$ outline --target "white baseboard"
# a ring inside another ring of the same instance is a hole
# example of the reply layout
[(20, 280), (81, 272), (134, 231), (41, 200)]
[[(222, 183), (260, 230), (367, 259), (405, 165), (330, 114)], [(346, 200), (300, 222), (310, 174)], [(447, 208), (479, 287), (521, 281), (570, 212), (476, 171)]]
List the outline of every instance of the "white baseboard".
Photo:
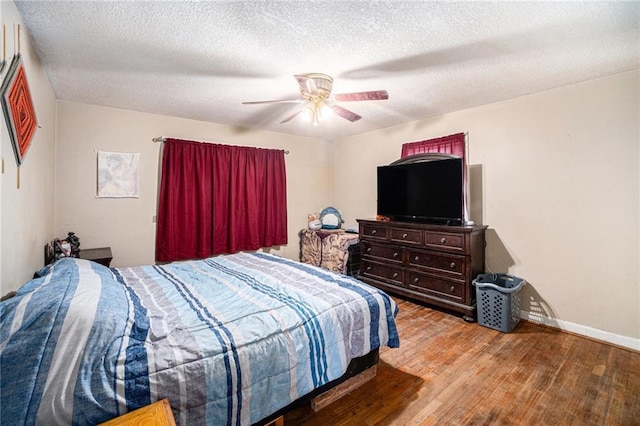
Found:
[(535, 313), (525, 311), (521, 311), (520, 317), (530, 322), (540, 324), (591, 338), (627, 348), (640, 352), (640, 339), (624, 336), (582, 325), (549, 317)]

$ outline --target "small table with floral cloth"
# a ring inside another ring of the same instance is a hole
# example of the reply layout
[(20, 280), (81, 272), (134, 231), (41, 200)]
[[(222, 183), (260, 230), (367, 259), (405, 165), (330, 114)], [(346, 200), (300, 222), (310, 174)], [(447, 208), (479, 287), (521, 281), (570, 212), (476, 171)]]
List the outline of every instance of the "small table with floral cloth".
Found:
[(326, 229), (315, 230), (307, 229), (303, 229), (299, 232), (300, 240), (300, 261), (304, 263), (315, 265), (334, 272), (351, 275), (357, 275), (358, 271), (353, 268), (354, 261), (359, 261), (359, 250), (353, 250), (359, 242), (359, 234), (355, 233), (348, 233), (341, 229), (334, 230)]

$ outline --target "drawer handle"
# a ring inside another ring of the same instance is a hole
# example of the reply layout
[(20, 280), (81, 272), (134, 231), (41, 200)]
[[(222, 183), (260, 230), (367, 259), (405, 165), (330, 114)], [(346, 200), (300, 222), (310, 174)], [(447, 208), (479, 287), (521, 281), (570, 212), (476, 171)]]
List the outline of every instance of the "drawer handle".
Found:
[(415, 277), (417, 278), (413, 278), (415, 279), (413, 280), (416, 285), (419, 281), (419, 278)]
[(419, 256), (415, 256), (414, 261), (418, 262), (417, 261), (419, 260)]
[(393, 278), (397, 278), (398, 274), (399, 273), (395, 272), (393, 274)]
[(456, 286), (451, 286), (450, 290), (453, 294), (454, 293), (456, 288), (454, 287)]
[(403, 239), (407, 238), (408, 234), (404, 233), (402, 237)]
[(440, 241), (442, 243), (446, 243), (446, 238), (444, 237), (442, 237)]
[(455, 268), (456, 265), (455, 262), (451, 262), (450, 266), (451, 268)]
[(399, 256), (398, 252), (394, 252), (393, 257), (396, 258)]
[(372, 270), (371, 269), (371, 266), (369, 266), (365, 269), (368, 271)]
[(371, 247), (368, 247), (366, 250), (367, 253), (370, 253), (371, 251)]
[(375, 229), (371, 231), (371, 234), (374, 235), (377, 233), (377, 229), (376, 231)]

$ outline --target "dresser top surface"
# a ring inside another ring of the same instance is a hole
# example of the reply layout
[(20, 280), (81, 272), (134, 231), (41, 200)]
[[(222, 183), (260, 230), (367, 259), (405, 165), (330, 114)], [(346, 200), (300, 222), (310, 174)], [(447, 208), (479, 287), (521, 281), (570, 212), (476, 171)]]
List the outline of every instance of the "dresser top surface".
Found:
[(372, 218), (370, 219), (356, 219), (358, 223), (363, 224), (407, 228), (430, 230), (444, 232), (470, 232), (488, 229), (488, 225), (470, 225), (466, 226), (456, 225), (434, 224), (429, 223), (413, 222), (385, 221), (379, 220)]

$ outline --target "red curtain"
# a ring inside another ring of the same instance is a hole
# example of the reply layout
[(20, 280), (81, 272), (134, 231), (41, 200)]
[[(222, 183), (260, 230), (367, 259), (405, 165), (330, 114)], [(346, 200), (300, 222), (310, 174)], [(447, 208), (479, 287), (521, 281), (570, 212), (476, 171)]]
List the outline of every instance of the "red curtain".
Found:
[(231, 146), (173, 139), (167, 139), (164, 145), (158, 211), (156, 243), (156, 261), (169, 261), (208, 257), (213, 255), (287, 244), (286, 174), (285, 170), (284, 151), (246, 147)]
[(468, 207), (468, 192), (467, 188), (468, 184), (466, 151), (465, 142), (465, 137), (464, 133), (459, 133), (438, 138), (414, 142), (406, 143), (402, 145), (401, 158), (416, 154), (436, 152), (456, 155), (462, 158), (463, 162), (463, 183), (464, 194), (463, 199), (465, 220), (469, 220)]
[(402, 149), (401, 158), (416, 154), (434, 152), (453, 154), (463, 158), (463, 162), (466, 166), (466, 161), (465, 138), (464, 133), (459, 133), (457, 134), (421, 141), (406, 143), (402, 145)]

